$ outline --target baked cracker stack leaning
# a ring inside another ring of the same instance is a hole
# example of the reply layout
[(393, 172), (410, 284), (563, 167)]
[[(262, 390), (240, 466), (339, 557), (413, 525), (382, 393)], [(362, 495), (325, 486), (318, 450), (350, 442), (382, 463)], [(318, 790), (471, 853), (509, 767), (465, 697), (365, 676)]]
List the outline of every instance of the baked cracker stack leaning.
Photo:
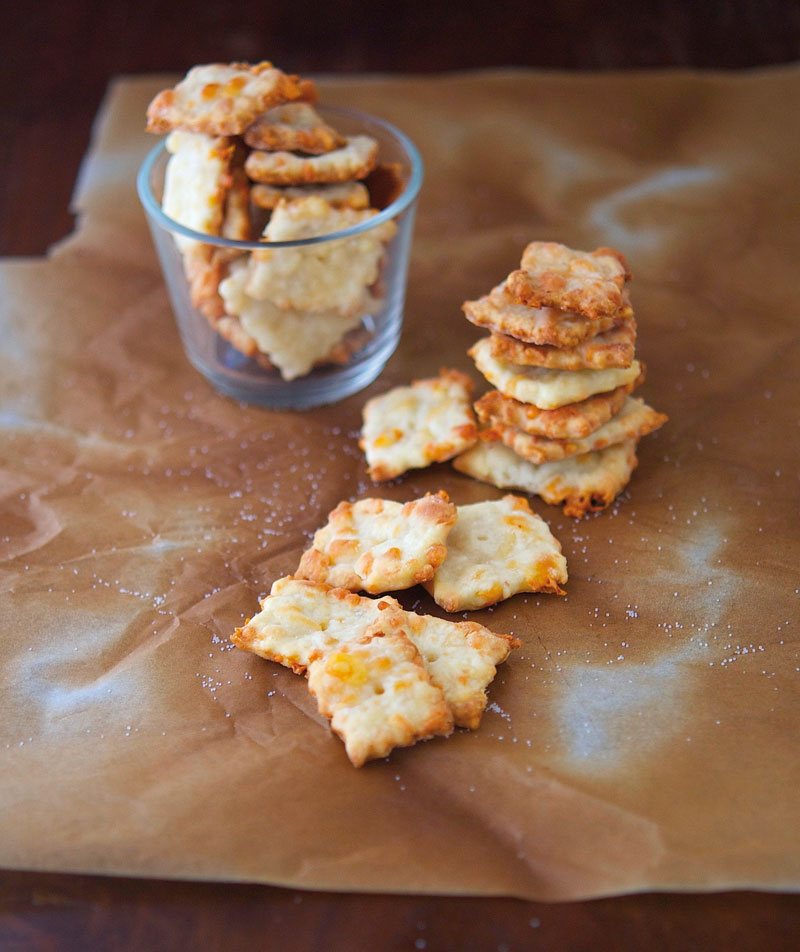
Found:
[[(313, 82), (286, 74), (266, 61), (260, 63), (209, 64), (195, 67), (173, 88), (161, 91), (148, 106), (148, 132), (167, 133), (166, 147), (170, 155), (166, 169), (162, 207), (172, 219), (202, 234), (241, 241), (264, 240), (264, 250), (245, 252), (179, 236), (175, 239), (181, 253), (192, 302), (219, 335), (240, 352), (288, 380), (303, 376), (322, 363), (344, 362), (367, 341), (364, 318), (380, 306), (380, 273), (386, 247), (397, 229), (391, 220), (352, 237), (310, 247), (269, 248), (269, 242), (290, 241), (325, 235), (358, 225), (379, 213), (374, 204), (388, 205), (402, 188), (392, 166), (378, 166), (378, 141), (366, 135), (345, 136), (328, 124), (315, 109), (316, 91)], [(374, 172), (381, 180), (372, 190), (365, 181)]]
[(542, 497), (549, 504), (563, 505), (566, 515), (580, 518), (586, 512), (606, 508), (626, 486), (637, 463), (636, 450), (640, 438), (661, 426), (668, 419), (631, 394), (644, 378), (644, 366), (635, 358), (636, 324), (628, 290), (631, 274), (621, 253), (604, 247), (587, 254), (558, 243), (533, 241), (525, 248), (520, 266), (486, 296), (463, 304), (464, 313), (473, 324), (491, 331), (468, 351), (476, 366), (494, 388), (474, 403), (482, 428), (479, 441), (452, 461), (457, 470), (499, 487), (519, 489)]

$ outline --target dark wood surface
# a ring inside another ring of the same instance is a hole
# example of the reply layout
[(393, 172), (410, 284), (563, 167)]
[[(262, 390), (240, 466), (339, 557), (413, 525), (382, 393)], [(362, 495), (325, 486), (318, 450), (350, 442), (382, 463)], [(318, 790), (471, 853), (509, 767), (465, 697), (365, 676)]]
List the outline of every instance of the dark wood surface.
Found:
[[(197, 62), (272, 59), (286, 70), (300, 72), (422, 72), (509, 65), (590, 70), (666, 67), (741, 69), (800, 60), (800, 4), (786, 0), (653, 0), (632, 10), (626, 4), (568, 0), (547, 4), (521, 0), (475, 3), (371, 3), (343, 0), (331, 4), (240, 0), (237, 4), (108, 0), (42, 1), (6, 11), (0, 73), (0, 255), (39, 255), (73, 228), (68, 206), (79, 164), (88, 146), (91, 125), (110, 77), (121, 73), (182, 72)], [(279, 949), (284, 950), (489, 950), (507, 952), (524, 949), (785, 950), (800, 948), (800, 896), (774, 894), (642, 895), (554, 905), (507, 899), (323, 894), (251, 885), (165, 882), (10, 871), (0, 872), (0, 950), (193, 950)]]

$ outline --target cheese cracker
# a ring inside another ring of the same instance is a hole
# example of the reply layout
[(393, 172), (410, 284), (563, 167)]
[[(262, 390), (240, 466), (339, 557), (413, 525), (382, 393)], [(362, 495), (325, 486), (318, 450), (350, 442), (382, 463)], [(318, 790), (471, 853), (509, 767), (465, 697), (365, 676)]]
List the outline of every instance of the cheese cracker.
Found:
[(409, 470), (449, 459), (463, 451), (477, 439), (477, 428), (471, 405), (472, 381), (462, 372), (443, 368), (438, 377), (414, 381), (411, 385), (397, 387), (369, 400), (363, 408), (363, 423), (360, 446), (365, 453), (370, 477), (377, 482), (391, 479)]
[(332, 151), (345, 145), (346, 139), (322, 119), (312, 105), (306, 102), (293, 102), (274, 107), (259, 117), (245, 131), (243, 137), (246, 144), (252, 148), (273, 151), (294, 151), (312, 154), (319, 154)]
[[(246, 291), (252, 274), (246, 260), (231, 263), (228, 276), (219, 284), (219, 293), (224, 305), (226, 314), (238, 320), (245, 339), (254, 342), (256, 349), (267, 356), (271, 364), (279, 369), (283, 379), (291, 380), (308, 373), (313, 367), (325, 362), (345, 362), (354, 350), (347, 345), (348, 335), (361, 326), (363, 316), (381, 305), (363, 291), (358, 307), (344, 314), (336, 310), (308, 311), (281, 308), (268, 300), (257, 300)], [(250, 351), (242, 346), (238, 348), (252, 356)], [(355, 349), (362, 345), (362, 340), (355, 343)], [(240, 346), (233, 339), (234, 346)]]
[(533, 307), (552, 307), (561, 311), (576, 312), (592, 319), (614, 316), (623, 306), (623, 286), (632, 277), (621, 253), (608, 248), (601, 248), (589, 253), (571, 249), (561, 243), (533, 241), (527, 246), (522, 256), (521, 268), (511, 273), (505, 284), (511, 297), (518, 303)]
[(513, 364), (492, 356), (489, 338), (482, 338), (468, 351), (480, 372), (502, 393), (524, 403), (530, 403), (542, 409), (553, 409), (583, 400), (597, 393), (606, 392), (633, 381), (639, 376), (641, 369), (638, 361), (634, 360), (628, 368), (616, 369), (567, 371)]
[(456, 520), (457, 509), (444, 492), (404, 503), (372, 498), (352, 502), (342, 501), (329, 515), (327, 524), (315, 533), (312, 547), (302, 555), (296, 576), (345, 588), (377, 594), (405, 589), (431, 578), (446, 556), (446, 539)]
[(313, 84), (283, 73), (267, 61), (252, 65), (242, 63), (201, 65), (192, 68), (176, 86), (158, 93), (147, 107), (147, 131), (159, 134), (178, 129), (212, 136), (223, 135), (240, 135), (265, 111), (278, 104), (299, 99), (311, 99), (314, 94)]
[(368, 760), (385, 757), (396, 747), (410, 746), (418, 741), (450, 734), (453, 728), (453, 717), (441, 690), (434, 685), (413, 643), (400, 631), (385, 632), (376, 624), (358, 640), (346, 642), (327, 655), (311, 664), (308, 672), (309, 690), (316, 697), (320, 712), (331, 719), (331, 729), (344, 740), (347, 755), (354, 766), (360, 767)]
[(439, 606), (450, 612), (483, 608), (522, 592), (549, 592), (564, 594), (560, 586), (567, 581), (567, 566), (559, 543), (543, 520), (531, 510), (526, 500), (518, 496), (508, 495), (499, 500), (491, 500), (458, 507), (458, 520), (449, 537), (446, 558), (433, 577), (425, 586)]
[(379, 143), (371, 137), (364, 135), (348, 136), (343, 147), (318, 155), (306, 156), (287, 151), (270, 152), (258, 150), (252, 151), (246, 160), (245, 169), (249, 177), (256, 182), (277, 185), (296, 185), (314, 183), (330, 183), (365, 178), (377, 163)]
[(567, 348), (526, 343), (506, 335), (493, 333), (490, 338), (492, 356), (512, 363), (572, 371), (586, 369), (624, 368), (630, 366), (635, 354), (636, 326), (635, 320), (631, 315), (609, 330), (580, 342), (573, 347)]
[(497, 286), (488, 294), (474, 301), (464, 301), (462, 310), (469, 321), (477, 326), (532, 344), (568, 348), (607, 330), (631, 315), (632, 311), (629, 307), (612, 316), (592, 320), (579, 314), (564, 313), (554, 308), (533, 308), (515, 301), (509, 294), (504, 283)]
[(581, 518), (586, 512), (606, 508), (628, 483), (636, 464), (636, 440), (628, 440), (598, 451), (569, 457), (563, 460), (539, 464), (531, 463), (500, 442), (480, 441), (468, 451), (453, 460), (453, 466), (460, 472), (503, 489), (515, 489), (538, 495), (549, 504), (564, 505), (565, 515)]
[(497, 665), (506, 660), (512, 650), (522, 643), (512, 636), (496, 633), (475, 622), (469, 621), (454, 622), (429, 615), (422, 615), (410, 612), (390, 610), (381, 615), (381, 625), (389, 628), (400, 627), (419, 650), (433, 682), (441, 688), (452, 712), (456, 726), (471, 729), (478, 727), (487, 703), (486, 689), (495, 677)]
[(377, 281), (385, 246), (396, 232), (394, 222), (385, 221), (356, 235), (306, 246), (269, 249), (269, 242), (291, 241), (331, 234), (369, 221), (377, 213), (371, 209), (334, 208), (318, 195), (278, 203), (264, 232), (265, 249), (252, 252), (247, 292), (251, 298), (270, 301), (279, 307), (310, 311), (338, 311), (344, 316), (355, 314), (361, 310), (366, 289)]
[(621, 409), (627, 396), (644, 380), (644, 369), (636, 380), (607, 392), (597, 394), (580, 401), (550, 410), (543, 410), (531, 404), (521, 402), (502, 394), (497, 390), (491, 390), (474, 403), (474, 407), (479, 421), (491, 427), (498, 423), (512, 426), (532, 435), (555, 439), (575, 440), (584, 438), (604, 424)]
[[(215, 236), (221, 233), (225, 208), (225, 199), (231, 185), (230, 169), (235, 147), (229, 138), (212, 137), (180, 131), (171, 134), (166, 141), (166, 147), (170, 155), (166, 165), (162, 203), (163, 210), (171, 219), (197, 232)], [(182, 251), (198, 248), (199, 242), (176, 233), (175, 242)], [(210, 248), (200, 245), (210, 253)]]
[(628, 397), (619, 412), (588, 436), (578, 440), (554, 439), (531, 435), (516, 427), (498, 423), (482, 433), (482, 437), (500, 439), (504, 444), (529, 461), (537, 464), (599, 450), (611, 445), (632, 439), (637, 440), (659, 428), (668, 419), (665, 414), (658, 413), (638, 398)]

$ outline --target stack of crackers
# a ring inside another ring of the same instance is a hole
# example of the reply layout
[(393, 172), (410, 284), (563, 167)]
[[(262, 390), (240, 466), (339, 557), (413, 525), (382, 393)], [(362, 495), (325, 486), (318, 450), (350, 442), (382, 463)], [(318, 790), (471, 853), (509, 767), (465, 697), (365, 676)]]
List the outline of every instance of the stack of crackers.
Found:
[(608, 506), (628, 482), (637, 463), (636, 450), (639, 439), (662, 425), (668, 419), (631, 394), (644, 378), (644, 367), (635, 357), (636, 325), (628, 288), (631, 275), (622, 254), (606, 247), (586, 254), (555, 242), (534, 241), (525, 248), (520, 266), (488, 294), (462, 306), (469, 321), (491, 331), (468, 351), (476, 366), (494, 388), (474, 403), (482, 428), (476, 443), (452, 461), (457, 470), (502, 488), (514, 488), (539, 495), (548, 503), (564, 506), (565, 514), (576, 517)]
[(169, 134), (165, 144), (169, 153), (161, 207), (171, 219), (199, 233), (241, 241), (263, 239), (264, 250), (245, 252), (176, 235), (193, 304), (223, 339), (267, 369), (276, 369), (287, 381), (304, 375), (320, 364), (347, 361), (366, 341), (365, 317), (380, 307), (379, 276), (386, 249), (397, 228), (390, 220), (349, 238), (293, 248), (269, 248), (269, 243), (323, 236), (361, 224), (393, 200), (402, 188), (396, 168), (378, 166), (378, 142), (368, 135), (343, 136), (317, 113), (314, 84), (264, 62), (253, 65), (239, 63), (196, 66), (173, 88), (160, 92), (148, 106), (148, 131)]

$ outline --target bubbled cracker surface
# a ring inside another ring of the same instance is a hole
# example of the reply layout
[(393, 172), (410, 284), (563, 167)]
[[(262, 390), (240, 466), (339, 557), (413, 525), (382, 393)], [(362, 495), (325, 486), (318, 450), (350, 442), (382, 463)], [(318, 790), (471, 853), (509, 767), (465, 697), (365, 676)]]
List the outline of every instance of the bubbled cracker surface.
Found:
[(261, 611), (233, 634), (233, 641), (241, 648), (302, 673), (315, 660), (338, 648), (341, 643), (362, 637), (374, 623), (384, 631), (403, 631), (419, 651), (434, 683), (441, 688), (459, 726), (476, 728), (486, 704), (486, 689), (496, 673), (496, 668), (520, 642), (510, 636), (493, 632), (475, 622), (456, 622), (406, 611), (390, 596), (373, 599), (321, 583), (288, 577), (274, 582), (270, 594), (261, 602)]
[(560, 544), (542, 518), (531, 511), (525, 499), (508, 494), (500, 500), (490, 500), (458, 507), (458, 519), (448, 541), (447, 557), (431, 581), (424, 584), (438, 605), (450, 612), (483, 608), (522, 592), (561, 592), (560, 585), (567, 581), (567, 566)]
[(363, 408), (363, 424), (360, 444), (365, 453), (370, 476), (375, 481), (391, 479), (411, 469), (420, 468), (452, 458), (474, 442), (477, 437), (477, 429), (471, 405), (472, 383), (466, 375), (454, 370), (443, 370), (438, 377), (415, 381), (409, 386), (396, 387), (368, 401)]
[(315, 533), (312, 547), (303, 554), (296, 576), (357, 591), (361, 590), (374, 594), (405, 589), (431, 578), (447, 554), (445, 542), (456, 519), (457, 510), (444, 493), (439, 493), (405, 503), (370, 498), (351, 503), (343, 500), (330, 514), (326, 525)]

